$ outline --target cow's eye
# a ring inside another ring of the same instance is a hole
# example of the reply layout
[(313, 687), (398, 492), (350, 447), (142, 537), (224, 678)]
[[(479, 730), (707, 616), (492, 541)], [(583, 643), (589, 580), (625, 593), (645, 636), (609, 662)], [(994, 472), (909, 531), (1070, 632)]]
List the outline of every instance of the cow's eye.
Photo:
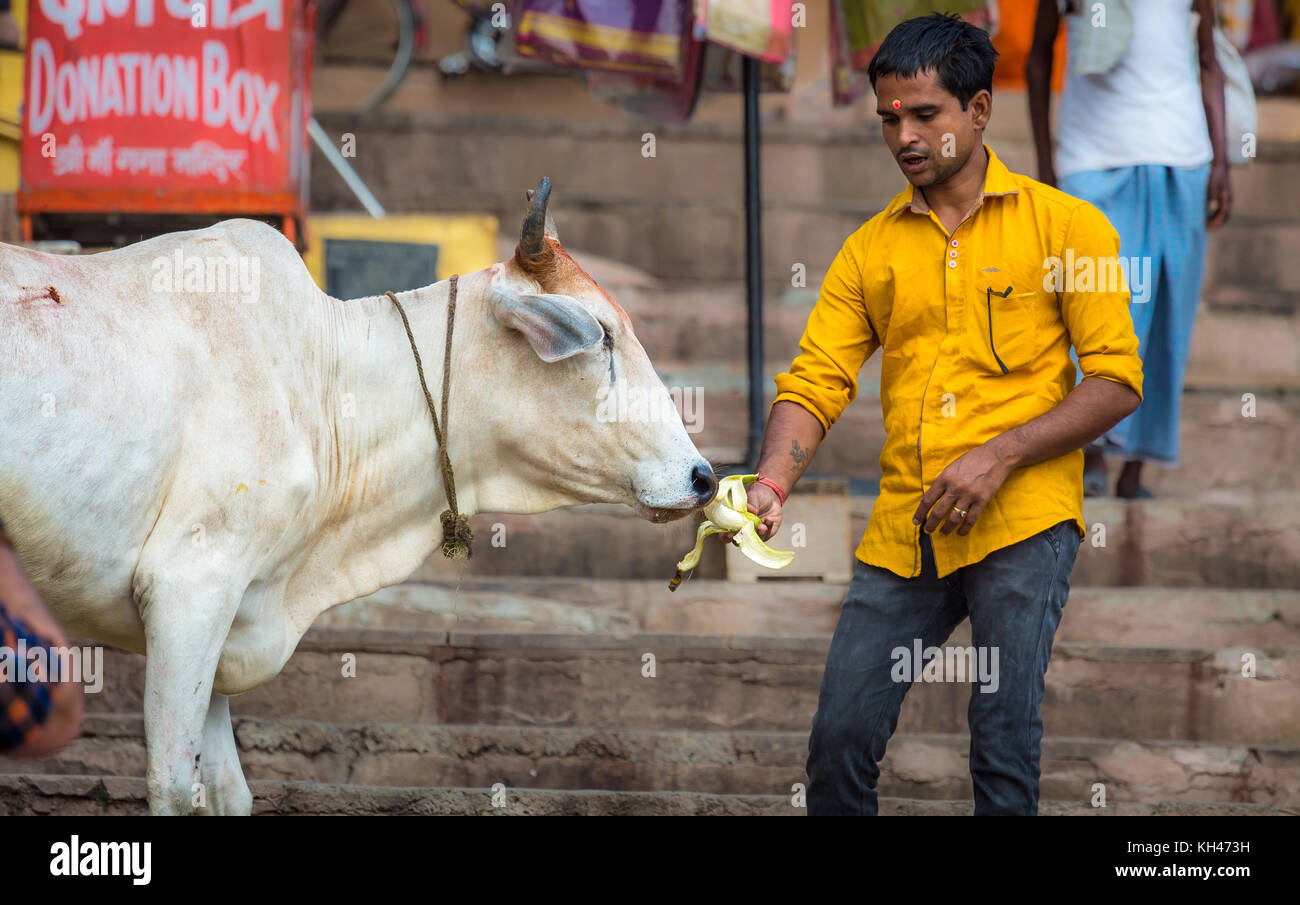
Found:
[(612, 348), (614, 339), (608, 328), (604, 328), (603, 343), (606, 348)]

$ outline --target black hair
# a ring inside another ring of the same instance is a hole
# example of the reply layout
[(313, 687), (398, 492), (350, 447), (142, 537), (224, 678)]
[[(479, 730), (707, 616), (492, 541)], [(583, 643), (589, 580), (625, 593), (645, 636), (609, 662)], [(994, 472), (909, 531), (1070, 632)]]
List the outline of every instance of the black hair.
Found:
[(907, 79), (925, 71), (935, 71), (944, 89), (956, 96), (964, 111), (971, 98), (981, 90), (992, 92), (992, 80), (997, 53), (987, 33), (981, 28), (963, 21), (958, 15), (933, 14), (905, 20), (893, 28), (884, 39), (870, 63), (867, 71), (874, 91), (879, 76), (894, 74)]

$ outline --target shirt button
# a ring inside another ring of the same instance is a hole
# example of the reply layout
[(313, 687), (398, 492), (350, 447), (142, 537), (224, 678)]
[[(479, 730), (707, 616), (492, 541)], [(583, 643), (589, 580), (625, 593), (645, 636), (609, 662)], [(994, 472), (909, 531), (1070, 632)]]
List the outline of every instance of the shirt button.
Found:
[(952, 260), (951, 259), (948, 263), (949, 268), (954, 268), (958, 265), (956, 265), (956, 261)]
[(955, 259), (957, 257), (958, 253), (954, 250), (950, 252), (950, 257)]
[(954, 239), (951, 242), (951, 246), (954, 248), (958, 247), (958, 240)]

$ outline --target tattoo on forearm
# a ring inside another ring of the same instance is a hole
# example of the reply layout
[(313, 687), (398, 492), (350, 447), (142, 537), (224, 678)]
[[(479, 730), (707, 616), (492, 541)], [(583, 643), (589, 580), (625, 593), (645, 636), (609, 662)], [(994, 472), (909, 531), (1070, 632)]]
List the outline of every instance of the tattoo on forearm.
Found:
[(808, 450), (800, 446), (796, 440), (792, 440), (792, 447), (790, 453), (791, 458), (794, 464), (791, 470), (793, 474), (800, 474), (808, 462), (809, 454)]

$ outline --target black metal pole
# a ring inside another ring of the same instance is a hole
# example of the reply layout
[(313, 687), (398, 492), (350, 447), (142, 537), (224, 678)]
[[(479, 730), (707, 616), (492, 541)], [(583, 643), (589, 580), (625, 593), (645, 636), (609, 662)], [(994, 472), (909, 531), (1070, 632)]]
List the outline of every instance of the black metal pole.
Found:
[(760, 178), (759, 61), (746, 55), (743, 59), (745, 213), (747, 319), (748, 336), (749, 430), (747, 457), (748, 472), (753, 473), (757, 467), (764, 425), (764, 361), (762, 305), (763, 299)]

